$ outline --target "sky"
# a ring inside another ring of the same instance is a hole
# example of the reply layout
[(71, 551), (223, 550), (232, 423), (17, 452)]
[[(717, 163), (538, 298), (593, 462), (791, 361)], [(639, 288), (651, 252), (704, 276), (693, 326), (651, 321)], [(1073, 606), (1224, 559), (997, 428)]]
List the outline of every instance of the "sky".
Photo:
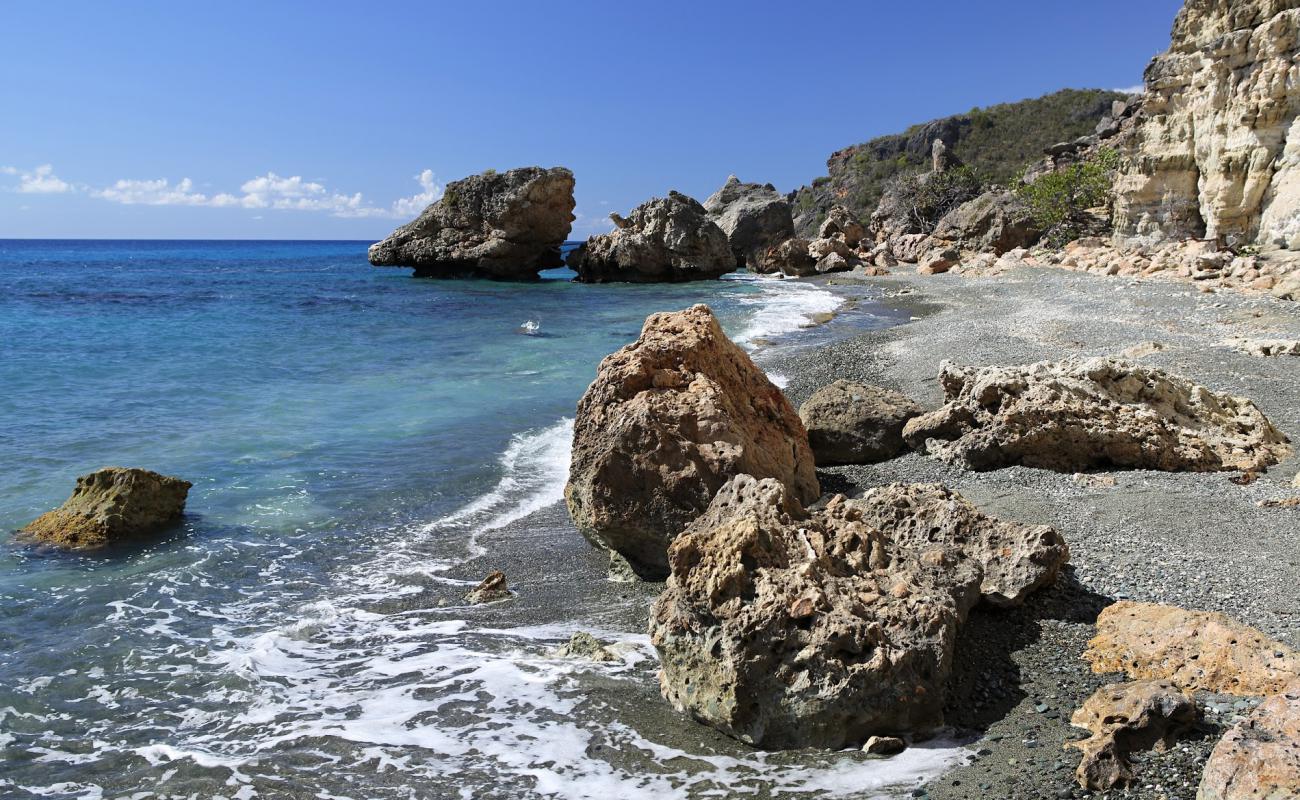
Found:
[(837, 149), (934, 118), (1067, 88), (1135, 88), (1149, 60), (1166, 47), (1178, 0), (1020, 0), (995, 0), (658, 2), (367, 2), (226, 0), (216, 3), (7, 0), (0, 4), (0, 238), (184, 238), (379, 239), (438, 197), (447, 182), (485, 170), (530, 165), (570, 167), (577, 177), (575, 239), (608, 229), (607, 215), (676, 189), (703, 200), (732, 174), (789, 191), (825, 173), (825, 158)]

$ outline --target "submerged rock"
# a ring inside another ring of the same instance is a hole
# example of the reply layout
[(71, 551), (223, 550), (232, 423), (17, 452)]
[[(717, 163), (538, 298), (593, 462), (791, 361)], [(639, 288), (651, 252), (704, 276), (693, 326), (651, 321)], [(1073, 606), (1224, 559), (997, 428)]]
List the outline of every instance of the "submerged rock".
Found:
[(1182, 689), (1246, 696), (1276, 694), (1300, 678), (1300, 652), (1218, 612), (1194, 611), (1167, 605), (1122, 601), (1105, 608), (1097, 619), (1097, 632), (1084, 655), (1096, 673), (1123, 672), (1131, 678), (1165, 680)]
[(1233, 726), (1215, 746), (1204, 769), (1196, 800), (1283, 800), (1300, 797), (1300, 683), (1294, 683), (1286, 690), (1265, 700), (1244, 720)]
[(611, 214), (617, 227), (613, 232), (593, 236), (568, 256), (568, 265), (578, 273), (577, 280), (584, 282), (679, 282), (717, 278), (736, 269), (736, 262), (725, 232), (712, 221), (702, 204), (685, 195), (672, 190), (667, 198), (655, 198), (635, 208), (627, 218)]
[(770, 184), (743, 183), (733, 174), (720, 189), (707, 199), (703, 205), (711, 217), (727, 236), (738, 266), (745, 267), (755, 264), (765, 249), (794, 236), (792, 211), (788, 200)]
[[(860, 501), (836, 496), (819, 510), (807, 510), (780, 481), (739, 475), (723, 486), (707, 510), (671, 547), (671, 576), (651, 612), (651, 637), (661, 659), (660, 689), (673, 706), (733, 737), (762, 748), (839, 747), (863, 742), (871, 736), (927, 731), (941, 725), (945, 690), (952, 664), (957, 627), (981, 597), (982, 583), (996, 584), (999, 597), (1013, 604), (1026, 587), (1006, 585), (1017, 569), (997, 577), (986, 574), (984, 566), (1029, 538), (1000, 522), (972, 518), (981, 531), (963, 525), (907, 528), (883, 520), (917, 520), (912, 509), (894, 515), (898, 498), (932, 494), (940, 505), (963, 502), (940, 487), (887, 487)], [(1058, 537), (1049, 545), (1062, 563), (1066, 552)], [(946, 511), (927, 508), (919, 513), (945, 515)], [(1054, 575), (1060, 562), (1042, 570)], [(1003, 540), (1000, 531), (1016, 534)]]
[(593, 543), (621, 556), (642, 578), (662, 578), (668, 571), (667, 545), (708, 506), (717, 490), (729, 479), (741, 473), (780, 479), (800, 502), (813, 502), (820, 494), (807, 435), (792, 405), (740, 348), (728, 339), (708, 306), (698, 305), (684, 311), (650, 315), (638, 340), (604, 359), (578, 407), (569, 480), (564, 495), (577, 528)]
[(60, 507), (41, 516), (20, 531), (22, 537), (68, 549), (89, 549), (148, 534), (175, 522), (182, 516), (191, 482), (138, 468), (107, 467), (79, 477), (72, 495)]
[(493, 571), (486, 577), (473, 589), (464, 596), (464, 600), (471, 604), (484, 604), (510, 598), (511, 594), (507, 584), (506, 575), (500, 571)]
[(907, 447), (901, 435), (908, 420), (922, 413), (921, 407), (897, 391), (840, 380), (816, 391), (798, 410), (807, 432), (818, 465), (873, 463), (893, 458)]
[(1082, 751), (1083, 757), (1075, 775), (1081, 787), (1092, 790), (1103, 790), (1128, 783), (1135, 776), (1129, 754), (1139, 751), (1168, 749), (1179, 735), (1191, 730), (1199, 720), (1199, 711), (1192, 698), (1167, 682), (1146, 680), (1102, 686), (1072, 715), (1071, 724), (1091, 731), (1092, 737), (1067, 744)]
[(620, 660), (618, 656), (609, 649), (607, 645), (588, 633), (580, 631), (573, 634), (568, 642), (557, 649), (555, 655), (562, 658), (579, 659), (601, 662), (610, 662)]
[(1278, 462), (1290, 452), (1286, 438), (1250, 400), (1213, 392), (1184, 378), (1114, 357), (1039, 363), (1016, 367), (961, 368), (944, 361), (939, 378), (945, 394), (944, 407), (909, 421), (903, 435), (913, 447), (924, 447), (934, 456), (978, 471), (1020, 465), (1072, 472), (1115, 467), (1183, 471), (1259, 470)]
[(441, 199), (427, 207), (417, 218), (369, 248), (369, 261), (376, 266), (414, 267), (416, 277), (449, 277), (473, 275), (502, 279), (534, 279), (541, 270), (563, 266), (559, 248), (568, 235), (574, 218), (574, 175), (566, 168), (523, 167), (502, 173), (491, 171), (449, 183)]

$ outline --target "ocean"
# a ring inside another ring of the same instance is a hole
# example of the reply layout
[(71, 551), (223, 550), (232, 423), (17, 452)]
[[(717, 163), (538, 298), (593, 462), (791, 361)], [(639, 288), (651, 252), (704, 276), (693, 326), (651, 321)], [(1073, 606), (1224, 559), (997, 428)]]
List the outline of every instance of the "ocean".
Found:
[[(734, 275), (716, 283), (582, 286), (558, 269), (529, 284), (411, 279), (407, 270), (371, 268), (364, 242), (0, 241), (0, 463), (4, 464), (0, 528), (13, 531), (66, 499), (78, 475), (106, 465), (142, 466), (193, 481), (185, 521), (163, 538), (102, 553), (69, 556), (9, 540), (0, 549), (0, 796), (7, 798), (442, 798), (891, 797), (957, 761), (959, 750), (940, 741), (882, 762), (856, 753), (757, 753), (673, 712), (658, 698), (653, 651), (644, 632), (647, 589), (604, 582), (598, 559), (568, 522), (561, 506), (574, 409), (602, 356), (635, 339), (646, 314), (707, 302), (756, 360), (899, 320), (870, 296), (826, 326), (808, 324), (845, 302), (826, 285)], [(622, 661), (600, 664), (557, 658), (552, 650), (580, 628), (617, 643)], [(517, 597), (491, 607), (466, 607), (458, 596), (497, 563), (506, 566)]]

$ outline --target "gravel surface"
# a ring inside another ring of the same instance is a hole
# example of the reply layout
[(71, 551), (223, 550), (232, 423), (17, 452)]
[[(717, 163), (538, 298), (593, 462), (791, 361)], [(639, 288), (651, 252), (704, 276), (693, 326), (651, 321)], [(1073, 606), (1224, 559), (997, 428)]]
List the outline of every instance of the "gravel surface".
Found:
[[(1019, 467), (984, 473), (968, 472), (915, 453), (877, 465), (819, 470), (824, 489), (852, 494), (891, 482), (941, 481), (999, 517), (1054, 525), (1072, 546), (1071, 566), (1058, 584), (1015, 611), (977, 610), (963, 632), (948, 719), (956, 726), (976, 731), (975, 760), (927, 786), (931, 798), (1038, 798), (1090, 796), (1072, 778), (1080, 756), (1063, 745), (1085, 735), (1068, 724), (1070, 714), (1098, 687), (1121, 677), (1092, 675), (1081, 657), (1099, 610), (1116, 599), (1132, 599), (1223, 611), (1297, 647), (1300, 638), (1300, 508), (1262, 508), (1258, 502), (1300, 495), (1289, 485), (1300, 463), (1295, 455), (1248, 486), (1233, 484), (1229, 475), (1119, 471), (1096, 474), (1115, 478), (1114, 487), (1086, 485), (1072, 475)], [(1009, 364), (1126, 353), (1219, 391), (1250, 397), (1294, 442), (1300, 442), (1300, 356), (1253, 357), (1223, 343), (1233, 337), (1300, 339), (1300, 304), (1235, 293), (1205, 294), (1189, 284), (1131, 281), (1041, 268), (988, 279), (902, 275), (860, 280), (838, 277), (832, 282), (848, 291), (884, 295), (882, 301), (914, 316), (909, 323), (768, 362), (790, 381), (786, 390), (796, 405), (821, 386), (841, 377), (896, 388), (932, 409), (942, 398), (936, 378), (942, 360), (972, 365)], [(1169, 751), (1142, 756), (1136, 785), (1103, 795), (1114, 798), (1194, 798), (1204, 761), (1225, 727), (1251, 707), (1237, 698), (1204, 698), (1211, 705), (1202, 731)]]

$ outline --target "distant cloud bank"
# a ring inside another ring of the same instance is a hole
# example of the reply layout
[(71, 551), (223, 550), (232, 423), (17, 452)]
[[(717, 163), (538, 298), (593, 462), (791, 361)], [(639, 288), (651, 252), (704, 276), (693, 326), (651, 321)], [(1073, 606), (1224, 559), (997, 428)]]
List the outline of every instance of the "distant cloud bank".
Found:
[(106, 187), (70, 184), (56, 176), (52, 165), (46, 164), (30, 170), (7, 166), (0, 167), (0, 175), (17, 176), (18, 182), (15, 191), (32, 194), (50, 194), (80, 192), (95, 198), (126, 205), (179, 206), (283, 210), (321, 212), (344, 218), (410, 218), (442, 196), (443, 190), (431, 169), (425, 169), (413, 178), (422, 188), (417, 194), (397, 199), (386, 207), (369, 204), (360, 192), (347, 194), (331, 191), (322, 183), (306, 180), (299, 176), (283, 177), (272, 171), (241, 183), (238, 193), (223, 192), (214, 194), (196, 191), (192, 180), (187, 177), (173, 183), (168, 179), (121, 179)]

